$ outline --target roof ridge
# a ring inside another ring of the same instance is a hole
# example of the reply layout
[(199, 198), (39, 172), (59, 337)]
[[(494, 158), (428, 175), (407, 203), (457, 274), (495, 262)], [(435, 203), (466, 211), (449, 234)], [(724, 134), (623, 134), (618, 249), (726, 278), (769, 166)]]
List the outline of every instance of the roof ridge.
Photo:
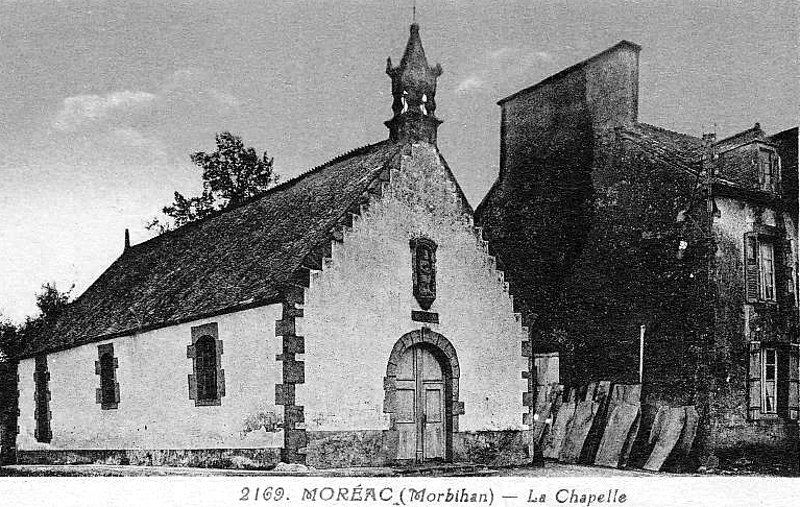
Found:
[(757, 131), (761, 131), (760, 123), (756, 123), (754, 126), (739, 132), (735, 133), (717, 141), (713, 144), (720, 144), (731, 140), (743, 135)]
[(174, 229), (171, 229), (151, 238), (131, 246), (122, 252), (121, 257), (126, 253), (165, 237), (174, 235), (180, 231), (185, 231), (206, 222), (259, 200), (263, 199), (279, 190), (283, 190), (335, 163), (360, 154), (372, 148), (391, 141), (387, 139), (379, 142), (365, 145), (344, 152), (329, 160), (272, 187), (259, 194), (250, 197), (232, 206), (228, 206), (222, 209), (213, 212), (206, 216), (182, 225)]
[(659, 131), (670, 134), (675, 134), (681, 136), (686, 137), (697, 140), (697, 141), (702, 142), (702, 138), (688, 134), (668, 129), (658, 126), (644, 122), (636, 122), (635, 125), (639, 126), (643, 126), (654, 130)]

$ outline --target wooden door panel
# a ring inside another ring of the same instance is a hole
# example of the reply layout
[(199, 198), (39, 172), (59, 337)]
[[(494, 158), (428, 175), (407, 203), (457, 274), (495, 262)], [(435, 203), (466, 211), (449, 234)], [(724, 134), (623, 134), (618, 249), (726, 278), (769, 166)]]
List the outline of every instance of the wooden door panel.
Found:
[(426, 421), (429, 423), (438, 423), (442, 421), (442, 405), (441, 386), (434, 386), (426, 385), (426, 402), (425, 406), (426, 412)]
[(399, 435), (397, 459), (424, 459), (443, 458), (445, 454), (445, 437), (444, 376), (440, 363), (428, 349), (417, 346), (407, 349), (399, 359), (396, 371), (396, 397), (395, 424)]
[(443, 404), (442, 387), (441, 383), (426, 383), (425, 394), (425, 423), (424, 436), (425, 440), (424, 447), (424, 457), (428, 459), (444, 457), (444, 435)]

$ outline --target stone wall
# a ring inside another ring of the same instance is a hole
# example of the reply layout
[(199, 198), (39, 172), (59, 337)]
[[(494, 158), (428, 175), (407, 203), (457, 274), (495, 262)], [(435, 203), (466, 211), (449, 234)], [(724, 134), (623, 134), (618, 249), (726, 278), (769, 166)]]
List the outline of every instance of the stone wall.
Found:
[[(422, 143), (410, 145), (392, 172), (380, 198), (375, 198), (346, 231), (341, 242), (333, 242), (330, 259), (324, 261), (322, 272), (312, 272), (310, 286), (306, 291), (303, 318), (297, 319), (297, 334), (305, 337), (305, 383), (297, 385), (297, 404), (304, 406), (305, 428), (309, 431), (308, 463), (318, 462), (341, 442), (356, 440), (383, 456), (391, 457), (390, 441), (385, 443), (380, 433), (390, 429), (390, 416), (386, 413), (384, 381), (393, 347), (404, 334), (426, 327), (446, 338), (452, 344), (460, 364), (457, 399), (463, 403), (464, 411), (458, 418), (458, 431), (524, 429), (523, 420), (523, 393), (528, 390), (528, 381), (521, 373), (528, 370), (528, 358), (523, 356), (523, 343), (527, 338), (504, 279), (471, 222), (471, 214), (435, 147)], [(436, 242), (437, 297), (428, 311), (438, 315), (438, 323), (423, 323), (412, 319), (412, 312), (421, 310), (413, 294), (410, 239), (424, 236)], [(360, 455), (353, 463), (372, 459)]]
[[(747, 304), (745, 298), (744, 263), (744, 238), (746, 233), (753, 232), (759, 224), (774, 227), (782, 220), (787, 237), (796, 243), (797, 228), (789, 214), (780, 217), (774, 210), (752, 205), (737, 199), (715, 198), (719, 214), (714, 220), (714, 236), (717, 247), (714, 265), (714, 276), (717, 302), (715, 331), (709, 371), (712, 383), (710, 392), (706, 434), (704, 444), (705, 452), (729, 458), (745, 457), (752, 458), (754, 454), (772, 454), (772, 460), (779, 461), (783, 458), (796, 462), (798, 438), (797, 423), (779, 418), (753, 421), (748, 414), (749, 342), (758, 335), (751, 332), (755, 326), (774, 331), (769, 341), (786, 343), (798, 340), (791, 330), (790, 322), (796, 319), (796, 306), (790, 305), (782, 311), (762, 305)], [(797, 251), (790, 252), (792, 266), (797, 266)]]
[[(115, 339), (111, 342), (93, 343), (48, 355), (52, 443), (39, 443), (34, 436), (34, 359), (22, 360), (19, 367), (20, 433), (17, 440), (19, 451), (51, 451), (54, 455), (61, 451), (84, 450), (163, 450), (261, 448), (280, 448), (283, 444), (282, 411), (274, 405), (274, 387), (280, 380), (279, 364), (275, 360), (279, 344), (274, 335), (274, 322), (280, 315), (280, 306), (267, 306)], [(221, 364), (225, 380), (225, 393), (218, 406), (197, 406), (189, 397), (188, 376), (193, 373), (192, 359), (187, 358), (187, 346), (192, 344), (191, 327), (216, 321), (223, 348)], [(95, 363), (98, 359), (98, 345), (113, 343), (118, 365), (116, 376), (120, 393), (118, 408), (104, 411), (96, 401), (96, 389), (100, 387), (99, 375), (95, 374)]]

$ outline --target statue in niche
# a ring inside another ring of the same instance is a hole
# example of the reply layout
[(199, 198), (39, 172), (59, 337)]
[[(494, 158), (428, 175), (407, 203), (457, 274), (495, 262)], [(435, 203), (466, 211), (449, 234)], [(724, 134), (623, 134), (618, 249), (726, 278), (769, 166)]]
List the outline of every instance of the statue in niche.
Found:
[(420, 306), (424, 310), (429, 310), (436, 297), (436, 251), (437, 247), (436, 243), (427, 238), (416, 238), (411, 241), (413, 272), (413, 289), (414, 295)]

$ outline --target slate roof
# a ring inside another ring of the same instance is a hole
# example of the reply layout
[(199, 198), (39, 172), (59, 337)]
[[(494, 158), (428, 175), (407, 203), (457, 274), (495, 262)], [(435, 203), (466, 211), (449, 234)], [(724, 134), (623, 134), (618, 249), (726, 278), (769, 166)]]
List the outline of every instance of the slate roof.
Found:
[(637, 123), (622, 129), (622, 134), (624, 138), (636, 144), (639, 148), (652, 154), (671, 165), (692, 173), (698, 173), (700, 164), (705, 146), (703, 139), (665, 129), (644, 123)]
[(769, 139), (762, 130), (759, 123), (756, 123), (753, 127), (727, 137), (714, 143), (714, 148), (716, 152), (723, 152), (751, 142), (757, 140), (768, 143), (770, 143)]
[(359, 202), (404, 145), (385, 141), (355, 150), (269, 190), (266, 194), (234, 208), (185, 226), (129, 248), (74, 302), (68, 307), (54, 325), (34, 339), (22, 353), (22, 357), (69, 348), (86, 343), (280, 301), (282, 289), (288, 285), (305, 258), (314, 247), (330, 241), (330, 231)]

